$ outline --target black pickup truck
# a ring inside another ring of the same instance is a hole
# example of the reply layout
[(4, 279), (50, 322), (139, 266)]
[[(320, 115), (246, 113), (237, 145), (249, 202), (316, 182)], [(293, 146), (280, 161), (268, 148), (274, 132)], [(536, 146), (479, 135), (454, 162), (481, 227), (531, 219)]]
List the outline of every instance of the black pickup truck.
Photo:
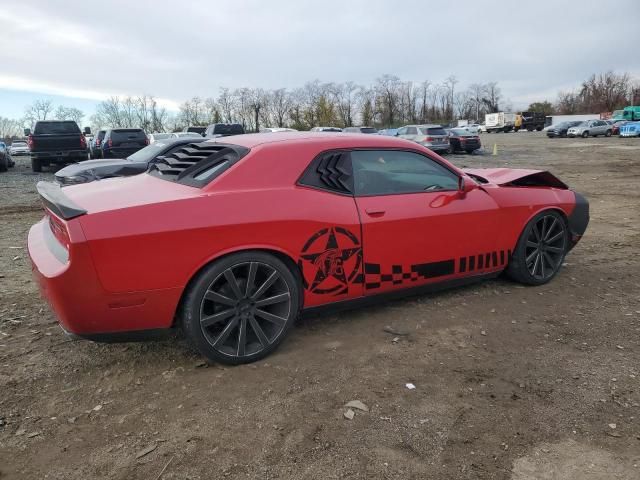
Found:
[(540, 131), (544, 129), (545, 123), (545, 119), (546, 117), (544, 113), (534, 112), (521, 112), (522, 120), (520, 129), (525, 129), (529, 131), (534, 131), (532, 130)]
[(41, 172), (43, 166), (48, 166), (52, 163), (58, 163), (62, 164), (86, 160), (88, 153), (85, 135), (90, 134), (90, 129), (86, 126), (83, 134), (75, 121), (66, 121), (49, 120), (36, 122), (33, 132), (26, 128), (24, 134), (28, 137), (28, 146), (30, 151), (32, 170), (36, 172)]

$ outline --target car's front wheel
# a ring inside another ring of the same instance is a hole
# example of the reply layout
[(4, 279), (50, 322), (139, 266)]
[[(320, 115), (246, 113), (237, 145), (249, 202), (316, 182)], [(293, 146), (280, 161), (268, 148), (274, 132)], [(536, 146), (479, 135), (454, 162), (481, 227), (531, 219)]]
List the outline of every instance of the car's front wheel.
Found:
[(587, 131), (586, 131), (582, 133), (582, 137), (585, 138), (587, 138), (589, 136), (589, 132)]
[(548, 282), (557, 274), (564, 260), (568, 247), (568, 241), (569, 237), (567, 223), (561, 214), (551, 209), (538, 214), (525, 226), (510, 260), (506, 272), (509, 277), (521, 283), (533, 285), (541, 285)]
[(210, 360), (228, 364), (240, 364), (256, 361), (273, 352), (286, 336), (298, 314), (300, 303), (300, 287), (294, 274), (279, 258), (264, 252), (243, 252), (225, 257), (204, 268), (191, 284), (183, 301), (180, 318), (186, 337), (195, 348)]

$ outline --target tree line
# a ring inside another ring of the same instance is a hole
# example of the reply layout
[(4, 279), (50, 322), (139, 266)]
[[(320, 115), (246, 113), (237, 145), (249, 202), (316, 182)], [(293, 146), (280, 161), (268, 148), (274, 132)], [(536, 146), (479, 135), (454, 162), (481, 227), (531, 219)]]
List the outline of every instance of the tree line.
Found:
[[(88, 122), (93, 130), (106, 127), (121, 128), (143, 128), (146, 132), (178, 131), (188, 126), (205, 125), (222, 122), (242, 124), (247, 131), (255, 131), (262, 127), (288, 127), (306, 131), (315, 126), (338, 126), (366, 125), (381, 128), (389, 128), (411, 123), (429, 123), (448, 124), (456, 119), (483, 120), (485, 114), (500, 111), (513, 111), (510, 102), (504, 99), (498, 82), (474, 83), (465, 89), (459, 88), (459, 81), (453, 75), (440, 82), (422, 81), (405, 81), (396, 76), (387, 74), (380, 77), (373, 84), (366, 86), (350, 82), (339, 83), (314, 81), (295, 89), (221, 88), (217, 96), (192, 98), (182, 103), (176, 112), (167, 110), (154, 95), (112, 97), (99, 103)], [(626, 73), (619, 74), (610, 71), (590, 76), (575, 90), (559, 93), (555, 102), (546, 100), (530, 104), (527, 110), (542, 112), (547, 115), (608, 112), (629, 105), (640, 104), (640, 82)], [(56, 106), (49, 100), (38, 100), (26, 107), (24, 118), (14, 120), (0, 117), (0, 138), (21, 135), (22, 126), (33, 127), (36, 121), (49, 119), (74, 120), (81, 126), (85, 115), (80, 109)]]

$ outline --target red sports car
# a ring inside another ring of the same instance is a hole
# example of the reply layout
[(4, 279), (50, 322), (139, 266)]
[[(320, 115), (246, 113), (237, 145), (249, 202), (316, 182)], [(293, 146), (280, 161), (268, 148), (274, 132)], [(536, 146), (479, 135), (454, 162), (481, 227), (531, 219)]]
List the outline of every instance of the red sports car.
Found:
[(47, 215), (29, 231), (28, 245), (35, 276), (66, 332), (96, 340), (114, 340), (135, 332), (182, 327), (189, 341), (208, 359), (228, 363), (246, 363), (266, 356), (283, 340), (300, 311), (361, 304), (369, 301), (467, 283), (506, 272), (513, 280), (532, 285), (547, 283), (559, 270), (566, 254), (583, 235), (589, 219), (588, 202), (547, 171), (503, 169), (461, 170), (417, 143), (384, 136), (350, 134), (262, 133), (191, 144), (167, 156), (144, 174), (61, 188), (53, 183), (40, 182), (37, 187)]

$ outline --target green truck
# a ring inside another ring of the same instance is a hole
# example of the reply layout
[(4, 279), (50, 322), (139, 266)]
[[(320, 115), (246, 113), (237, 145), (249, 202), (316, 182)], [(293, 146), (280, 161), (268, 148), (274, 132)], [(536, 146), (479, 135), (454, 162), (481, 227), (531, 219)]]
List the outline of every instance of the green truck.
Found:
[(610, 119), (613, 120), (640, 121), (640, 106), (627, 106), (622, 110), (618, 110), (614, 111)]

